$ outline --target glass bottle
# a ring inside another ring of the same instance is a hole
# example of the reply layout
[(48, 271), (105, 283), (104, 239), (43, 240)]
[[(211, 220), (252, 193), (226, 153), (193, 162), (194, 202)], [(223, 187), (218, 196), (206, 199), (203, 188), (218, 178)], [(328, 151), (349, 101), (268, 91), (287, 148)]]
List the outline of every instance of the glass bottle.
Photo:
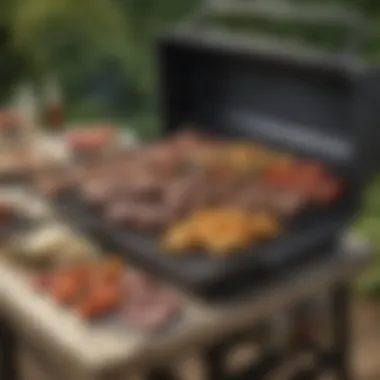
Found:
[(63, 92), (62, 94), (62, 89), (58, 80), (55, 76), (51, 76), (47, 78), (47, 79), (42, 89), (42, 101), (43, 123), (45, 128), (50, 132), (61, 132), (64, 127), (64, 117), (65, 119)]

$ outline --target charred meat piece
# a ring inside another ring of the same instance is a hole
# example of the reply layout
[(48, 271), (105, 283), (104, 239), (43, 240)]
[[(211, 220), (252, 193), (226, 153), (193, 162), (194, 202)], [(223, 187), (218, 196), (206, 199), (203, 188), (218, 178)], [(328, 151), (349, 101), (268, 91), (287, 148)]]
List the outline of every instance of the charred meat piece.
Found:
[(12, 205), (8, 204), (5, 202), (1, 203), (0, 204), (0, 223), (2, 224), (11, 222), (16, 216), (16, 212)]
[(216, 161), (216, 165), (204, 169), (205, 173), (205, 174), (210, 181), (210, 182), (215, 183), (220, 183), (221, 186), (234, 184), (239, 181), (241, 177), (238, 172), (230, 168), (223, 165), (219, 165)]
[(175, 317), (180, 313), (182, 306), (181, 300), (178, 295), (166, 289), (155, 280), (149, 277), (138, 274), (129, 274), (126, 278), (126, 284), (127, 288), (135, 290), (130, 295), (125, 311), (126, 322), (132, 326), (146, 330), (157, 330), (164, 327)]
[(303, 163), (298, 163), (296, 166), (296, 171), (300, 179), (306, 181), (310, 180), (311, 181), (320, 180), (324, 179), (326, 174), (324, 169), (323, 166), (317, 163), (307, 162), (301, 162)]
[(49, 196), (53, 196), (58, 195), (64, 191), (74, 188), (77, 182), (73, 170), (68, 170), (67, 168), (55, 167), (48, 168), (50, 169), (40, 171), (34, 175), (34, 183), (37, 189), (44, 194)]
[(146, 170), (149, 172), (154, 173), (162, 179), (174, 177), (179, 163), (180, 155), (173, 147), (172, 144), (165, 142), (160, 142), (162, 143), (155, 144), (145, 148), (140, 154), (140, 156), (138, 160), (144, 168)]
[(234, 182), (228, 183), (222, 183), (214, 182), (209, 184), (204, 198), (207, 207), (210, 206), (220, 206), (224, 204), (228, 204), (233, 197), (236, 192), (237, 186)]
[(154, 198), (160, 195), (164, 188), (163, 182), (161, 178), (160, 178), (154, 174), (145, 174), (141, 173), (141, 175), (136, 177), (132, 182), (132, 187), (133, 191), (137, 193), (142, 197)]
[(82, 303), (78, 305), (77, 312), (81, 318), (92, 320), (91, 319), (99, 318), (118, 310), (122, 303), (123, 297), (123, 293), (122, 289), (118, 286), (113, 284), (101, 284), (93, 289), (88, 296)]
[(52, 178), (46, 177), (45, 178), (41, 178), (37, 180), (36, 186), (39, 192), (40, 192), (44, 195), (50, 197), (54, 197), (60, 194), (71, 187), (69, 182), (65, 182), (64, 180), (60, 180), (56, 178)]
[(268, 206), (268, 202), (271, 198), (271, 193), (267, 190), (254, 184), (249, 184), (244, 186), (237, 192), (236, 196), (231, 199), (231, 202), (233, 206), (237, 207), (242, 210), (251, 210), (251, 211), (259, 209), (266, 209)]
[(135, 222), (138, 209), (137, 210), (137, 205), (133, 202), (129, 201), (129, 202), (123, 201), (125, 202), (118, 202), (110, 204), (105, 211), (106, 218), (115, 223), (127, 226), (131, 226)]
[(293, 193), (280, 193), (276, 195), (274, 194), (271, 202), (269, 202), (269, 206), (271, 206), (271, 211), (276, 212), (280, 216), (287, 217), (293, 217), (300, 213), (307, 205), (307, 201), (305, 197), (300, 193), (295, 192)]
[(91, 266), (89, 276), (89, 281), (92, 286), (98, 286), (99, 284), (103, 284), (117, 286), (117, 285), (121, 286), (123, 282), (123, 277), (125, 272), (125, 268), (124, 264), (121, 260), (117, 258), (113, 258), (112, 260), (106, 261), (102, 260), (97, 263), (96, 262)]
[(233, 202), (233, 205), (238, 207), (243, 210), (259, 211), (261, 210), (270, 212), (280, 216), (291, 217), (297, 214), (306, 204), (306, 198), (299, 193), (293, 192), (284, 192), (259, 186), (252, 184), (242, 189), (239, 194)]
[(204, 207), (208, 207), (222, 204), (230, 201), (236, 187), (236, 183), (230, 175), (229, 171), (223, 171), (219, 173), (210, 174), (208, 171), (195, 170), (193, 173), (178, 179), (169, 186), (166, 192), (165, 203), (177, 218), (181, 218), (192, 212)]
[(176, 181), (169, 185), (165, 194), (164, 204), (172, 213), (175, 218), (181, 218), (198, 206), (204, 203), (207, 203), (205, 198), (209, 198), (207, 191), (207, 178), (201, 173), (194, 173), (194, 175), (178, 179)]
[(130, 201), (131, 202), (117, 203), (113, 204), (107, 209), (106, 216), (111, 220), (126, 227), (139, 229), (149, 231), (155, 231), (164, 229), (171, 222), (171, 214), (164, 206), (157, 204), (151, 204), (137, 203)]
[(101, 207), (105, 205), (112, 197), (114, 189), (112, 184), (107, 181), (103, 180), (94, 180), (84, 184), (81, 188), (81, 195), (86, 203), (95, 207)]
[(156, 279), (152, 277), (146, 275), (142, 275), (139, 273), (128, 273), (124, 278), (124, 286), (128, 289), (133, 289), (133, 292), (131, 292), (128, 301), (134, 304), (141, 304), (145, 302), (150, 300), (150, 297), (160, 285)]
[(172, 141), (174, 146), (177, 151), (186, 154), (193, 152), (203, 146), (210, 143), (210, 140), (204, 135), (194, 129), (188, 128), (183, 130), (174, 136)]
[(162, 199), (163, 194), (166, 185), (164, 181), (160, 178), (159, 178), (154, 174), (143, 172), (137, 172), (132, 178), (128, 179), (119, 179), (117, 185), (117, 189), (119, 196), (123, 197), (127, 197), (132, 200), (141, 201), (156, 201)]
[(181, 310), (181, 305), (178, 299), (169, 294), (160, 294), (152, 301), (143, 305), (128, 305), (125, 312), (126, 322), (133, 327), (149, 331), (156, 331), (165, 328), (174, 318), (178, 316)]
[(75, 173), (76, 181), (79, 186), (86, 186), (88, 183), (102, 180), (105, 181), (109, 179), (110, 175), (108, 171), (106, 166), (102, 164), (94, 164), (88, 165), (81, 166), (77, 168)]
[(199, 168), (210, 170), (214, 169), (216, 167), (220, 167), (220, 163), (223, 162), (224, 153), (223, 152), (219, 145), (220, 144), (204, 144), (195, 150), (196, 151), (188, 152), (191, 154), (187, 157), (188, 161)]
[(138, 210), (138, 216), (136, 220), (137, 227), (145, 230), (156, 231), (161, 230), (167, 227), (169, 223), (172, 218), (170, 212), (164, 207), (160, 205), (151, 205), (141, 205)]
[(198, 187), (197, 191), (193, 195), (189, 202), (188, 212), (194, 212), (206, 208), (217, 206), (221, 206), (230, 200), (233, 193), (233, 185), (215, 182), (206, 182)]

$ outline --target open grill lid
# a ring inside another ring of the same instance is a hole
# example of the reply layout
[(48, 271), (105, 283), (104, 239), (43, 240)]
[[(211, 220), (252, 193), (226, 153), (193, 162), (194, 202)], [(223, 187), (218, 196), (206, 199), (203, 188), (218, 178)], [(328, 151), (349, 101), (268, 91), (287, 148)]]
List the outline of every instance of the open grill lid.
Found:
[(319, 159), (335, 168), (350, 180), (362, 182), (368, 177), (376, 147), (372, 137), (374, 129), (374, 72), (356, 59), (343, 59), (342, 55), (323, 54), (282, 44), (274, 44), (264, 40), (230, 34), (210, 29), (179, 28), (159, 39), (159, 58), (163, 119), (165, 131), (173, 131), (185, 123), (193, 123), (213, 133), (256, 140), (280, 148)]

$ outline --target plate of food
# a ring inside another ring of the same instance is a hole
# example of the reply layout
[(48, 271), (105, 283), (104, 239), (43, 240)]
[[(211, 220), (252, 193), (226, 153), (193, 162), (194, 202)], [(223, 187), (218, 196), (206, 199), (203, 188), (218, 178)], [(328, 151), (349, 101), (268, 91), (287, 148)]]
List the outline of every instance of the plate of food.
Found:
[(52, 299), (58, 306), (70, 311), (85, 323), (107, 326), (112, 328), (133, 330), (143, 332), (157, 332), (168, 329), (182, 314), (184, 305), (181, 297), (174, 290), (170, 289), (158, 280), (127, 267), (117, 256), (111, 258), (94, 260), (64, 266), (51, 272), (32, 277), (31, 284), (34, 290), (43, 296)]

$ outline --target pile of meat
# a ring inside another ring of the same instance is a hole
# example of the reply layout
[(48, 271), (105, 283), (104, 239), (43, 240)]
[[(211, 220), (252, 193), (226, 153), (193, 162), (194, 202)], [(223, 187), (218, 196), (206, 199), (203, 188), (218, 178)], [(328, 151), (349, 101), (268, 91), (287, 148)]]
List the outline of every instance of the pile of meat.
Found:
[(95, 210), (115, 222), (126, 227), (154, 231), (163, 230), (200, 210), (215, 207), (227, 207), (252, 211), (269, 212), (279, 217), (291, 217), (299, 213), (303, 208), (312, 204), (324, 205), (333, 202), (341, 192), (341, 184), (319, 164), (302, 162), (290, 156), (272, 152), (254, 144), (223, 141), (209, 138), (192, 131), (185, 131), (162, 141), (143, 147), (124, 151), (104, 159), (83, 164), (78, 167), (75, 175), (81, 198)]

